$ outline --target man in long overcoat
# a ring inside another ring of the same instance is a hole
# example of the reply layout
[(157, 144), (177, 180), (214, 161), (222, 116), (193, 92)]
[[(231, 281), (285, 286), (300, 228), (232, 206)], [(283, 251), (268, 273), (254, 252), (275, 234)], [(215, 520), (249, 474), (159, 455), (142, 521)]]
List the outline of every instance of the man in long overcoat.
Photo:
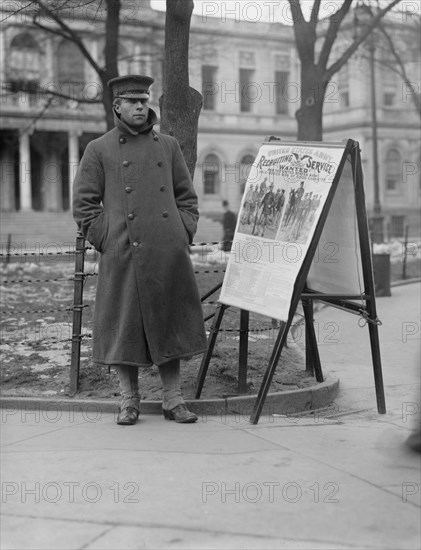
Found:
[(197, 416), (187, 409), (180, 391), (180, 360), (204, 352), (207, 346), (201, 304), (189, 251), (198, 223), (198, 203), (189, 172), (176, 139), (153, 130), (158, 118), (149, 105), (149, 88), (154, 79), (143, 75), (129, 75), (110, 80), (108, 84), (112, 90), (114, 99), (115, 128), (88, 144), (75, 177), (73, 201), (74, 218), (83, 235), (101, 253), (94, 316), (93, 345), (93, 362), (113, 366), (118, 374), (122, 398), (117, 424), (135, 424), (139, 415), (140, 401), (138, 382), (138, 368), (149, 368), (154, 364), (158, 366), (163, 386), (163, 413), (166, 419), (184, 423), (197, 421)]
[(222, 250), (227, 252), (231, 251), (232, 246), (232, 242), (234, 237), (237, 220), (236, 214), (230, 210), (229, 204), (227, 200), (224, 200), (222, 204), (224, 209), (224, 212), (222, 220), (223, 230), (222, 246)]

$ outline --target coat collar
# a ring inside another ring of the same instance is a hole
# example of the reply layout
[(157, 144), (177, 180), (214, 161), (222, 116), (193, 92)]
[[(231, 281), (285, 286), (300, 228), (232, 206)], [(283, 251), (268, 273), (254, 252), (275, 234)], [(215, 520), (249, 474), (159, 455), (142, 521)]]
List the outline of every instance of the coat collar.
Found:
[(155, 124), (157, 124), (158, 120), (156, 113), (153, 109), (149, 109), (149, 113), (147, 123), (147, 125), (139, 132), (133, 129), (119, 118), (116, 112), (114, 110), (114, 122), (117, 129), (122, 132), (128, 134), (135, 136), (141, 134), (145, 134), (150, 132)]

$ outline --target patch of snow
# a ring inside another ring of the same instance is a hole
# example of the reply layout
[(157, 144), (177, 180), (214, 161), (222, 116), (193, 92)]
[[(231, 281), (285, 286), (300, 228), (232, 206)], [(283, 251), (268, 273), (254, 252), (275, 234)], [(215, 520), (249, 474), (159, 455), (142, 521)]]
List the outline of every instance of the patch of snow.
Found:
[(30, 369), (35, 372), (42, 372), (50, 369), (54, 367), (54, 365), (44, 364), (34, 364), (30, 366)]

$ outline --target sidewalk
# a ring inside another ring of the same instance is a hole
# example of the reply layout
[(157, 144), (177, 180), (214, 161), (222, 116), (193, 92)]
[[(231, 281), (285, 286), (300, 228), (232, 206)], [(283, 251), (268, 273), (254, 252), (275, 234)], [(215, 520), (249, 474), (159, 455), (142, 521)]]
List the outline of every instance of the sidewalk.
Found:
[(420, 456), (407, 449), (404, 442), (415, 423), (419, 409), (420, 283), (393, 287), (391, 297), (377, 299), (383, 369), (387, 413), (380, 416), (377, 412), (367, 326), (360, 329), (357, 316), (329, 307), (320, 311), (316, 317), (323, 373), (340, 378), (340, 393), (332, 407), (318, 413), (299, 416), (262, 416), (257, 426), (249, 423), (247, 416), (202, 416), (195, 425), (178, 425), (155, 415), (144, 415), (134, 427), (117, 427), (113, 414), (88, 409), (77, 412), (49, 410), (2, 409), (2, 548), (77, 549), (193, 549), (420, 549)]

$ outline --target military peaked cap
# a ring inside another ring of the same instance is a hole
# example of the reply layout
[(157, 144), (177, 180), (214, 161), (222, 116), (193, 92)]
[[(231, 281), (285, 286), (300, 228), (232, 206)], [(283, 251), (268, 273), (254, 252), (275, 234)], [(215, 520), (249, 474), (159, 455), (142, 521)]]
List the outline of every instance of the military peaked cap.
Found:
[(114, 98), (143, 99), (149, 99), (149, 89), (154, 81), (154, 78), (144, 75), (127, 75), (114, 78), (108, 81), (107, 86), (112, 89), (113, 97)]

